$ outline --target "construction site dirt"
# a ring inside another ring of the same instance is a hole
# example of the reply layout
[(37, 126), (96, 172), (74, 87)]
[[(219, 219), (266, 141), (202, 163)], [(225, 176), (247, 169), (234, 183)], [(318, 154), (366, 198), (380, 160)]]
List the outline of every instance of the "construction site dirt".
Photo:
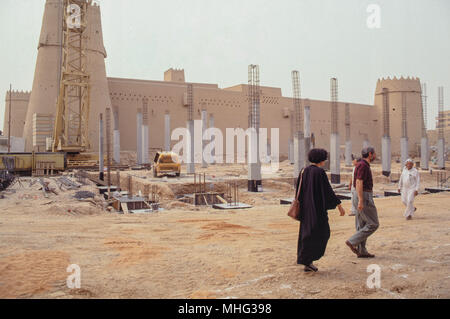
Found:
[[(195, 167), (197, 172), (206, 174), (206, 191), (227, 193), (227, 181), (239, 181), (239, 201), (253, 208), (238, 210), (216, 210), (209, 206), (196, 206), (179, 200), (180, 195), (194, 193), (193, 176), (170, 177), (154, 178), (151, 171), (121, 171), (121, 189), (125, 189), (128, 174), (133, 175), (133, 194), (144, 193), (146, 184), (154, 185), (161, 209), (145, 214), (123, 214), (108, 206), (108, 202), (93, 182), (67, 189), (57, 181), (60, 177), (44, 178), (44, 184), (57, 192), (44, 195), (41, 183), (22, 177), (2, 194), (0, 216), (0, 298), (446, 298), (450, 297), (450, 278), (448, 273), (450, 258), (450, 191), (432, 194), (422, 191), (416, 200), (417, 211), (413, 220), (407, 221), (403, 216), (404, 207), (399, 197), (383, 197), (384, 191), (396, 191), (400, 164), (393, 163), (391, 179), (381, 175), (381, 164), (373, 164), (376, 199), (381, 227), (368, 241), (369, 250), (377, 255), (373, 260), (357, 259), (344, 244), (353, 233), (355, 226), (354, 217), (349, 217), (350, 201), (342, 202), (348, 216), (340, 217), (337, 211), (329, 211), (331, 236), (325, 256), (317, 264), (321, 271), (314, 274), (304, 273), (303, 268), (296, 264), (298, 224), (286, 215), (289, 206), (280, 205), (280, 199), (294, 197), (292, 166), (287, 161), (280, 164), (280, 171), (263, 176), (263, 192), (249, 193), (246, 188), (246, 165), (213, 165), (208, 168)], [(81, 272), (81, 287), (76, 289), (67, 288), (68, 265), (79, 265)], [(370, 289), (366, 284), (371, 263), (381, 266), (381, 288)], [(436, 186), (436, 170), (431, 172), (421, 172), (421, 189)], [(348, 183), (350, 169), (342, 166), (341, 183)], [(90, 192), (96, 196), (74, 196), (80, 192)]]

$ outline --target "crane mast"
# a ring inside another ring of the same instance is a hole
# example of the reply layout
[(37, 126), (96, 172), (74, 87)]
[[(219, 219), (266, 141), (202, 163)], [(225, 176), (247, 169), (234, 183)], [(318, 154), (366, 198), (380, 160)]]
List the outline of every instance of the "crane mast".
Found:
[(87, 36), (86, 34), (88, 19), (87, 13), (91, 0), (62, 0), (64, 11), (62, 25), (63, 30), (62, 47), (61, 76), (59, 95), (57, 101), (55, 124), (54, 129), (53, 152), (81, 153), (87, 151), (90, 147), (88, 128), (90, 107), (90, 77), (86, 70), (87, 66)]

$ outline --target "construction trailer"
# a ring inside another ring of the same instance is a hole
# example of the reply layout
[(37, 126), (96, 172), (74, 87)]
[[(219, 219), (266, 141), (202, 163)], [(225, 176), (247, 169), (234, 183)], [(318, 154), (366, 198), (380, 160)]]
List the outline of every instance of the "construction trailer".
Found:
[(19, 175), (52, 175), (66, 170), (67, 166), (67, 157), (66, 153), (5, 153), (0, 155), (0, 171), (3, 171), (7, 169), (4, 164), (3, 158), (10, 158), (14, 159), (14, 170), (12, 173)]

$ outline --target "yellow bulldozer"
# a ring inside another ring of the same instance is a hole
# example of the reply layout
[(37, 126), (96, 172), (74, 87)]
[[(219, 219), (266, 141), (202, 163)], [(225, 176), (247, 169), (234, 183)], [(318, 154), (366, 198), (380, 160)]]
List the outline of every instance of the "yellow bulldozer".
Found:
[(179, 157), (176, 153), (170, 152), (157, 152), (154, 160), (153, 171), (153, 175), (156, 179), (160, 175), (171, 175), (175, 174), (178, 178), (181, 173), (181, 163)]

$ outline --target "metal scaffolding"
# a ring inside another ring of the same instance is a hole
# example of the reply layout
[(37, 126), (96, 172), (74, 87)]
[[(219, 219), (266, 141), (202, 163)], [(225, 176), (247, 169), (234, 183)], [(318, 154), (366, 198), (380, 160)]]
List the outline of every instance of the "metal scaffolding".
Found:
[(112, 153), (112, 148), (111, 141), (112, 143), (111, 132), (111, 110), (110, 108), (106, 108), (106, 144), (107, 166), (107, 177), (108, 195), (108, 199), (111, 199), (111, 173)]
[(402, 92), (402, 138), (406, 138), (408, 137), (407, 126), (407, 101), (406, 92)]
[(149, 116), (148, 107), (148, 98), (144, 97), (142, 100), (142, 106), (143, 120), (143, 124), (141, 125), (145, 126), (148, 125)]
[(331, 78), (330, 82), (331, 100), (332, 104), (331, 113), (331, 133), (333, 133), (337, 134), (338, 132), (338, 82), (337, 78)]
[(427, 123), (428, 119), (427, 112), (427, 88), (426, 83), (423, 83), (422, 86), (421, 103), (422, 101), (421, 109), (422, 107), (422, 137), (427, 137)]
[(440, 139), (444, 139), (444, 87), (440, 86), (439, 88), (438, 86), (438, 138)]
[(259, 65), (249, 65), (248, 70), (248, 87), (249, 109), (248, 122), (249, 120), (249, 128), (252, 132), (249, 140), (248, 155), (248, 191), (257, 193), (262, 186), (261, 169), (261, 164), (259, 156), (259, 140), (260, 118), (260, 88)]
[(248, 86), (249, 108), (249, 128), (255, 128), (257, 132), (259, 132), (260, 124), (260, 84), (259, 65), (249, 65), (248, 72)]
[(293, 96), (294, 113), (295, 121), (295, 129), (294, 134), (298, 134), (300, 138), (304, 131), (304, 126), (303, 119), (304, 111), (302, 106), (301, 95), (300, 82), (299, 71), (294, 70), (292, 73)]
[(193, 121), (193, 117), (194, 109), (193, 111), (194, 105), (194, 97), (193, 86), (192, 84), (188, 84), (187, 89), (187, 105), (188, 103), (187, 117), (188, 121)]
[[(88, 6), (90, 5), (90, 1), (82, 0), (64, 0), (63, 31), (63, 39), (62, 46), (63, 50), (62, 59), (61, 78), (59, 94), (57, 102), (57, 110), (54, 133), (53, 151), (82, 152), (90, 148), (88, 124), (90, 108), (90, 77), (86, 70), (87, 58), (86, 52), (88, 36), (86, 32), (88, 22), (87, 17)], [(74, 13), (79, 13), (76, 17), (76, 21), (71, 21)], [(75, 12), (73, 8), (79, 8), (79, 12)]]

